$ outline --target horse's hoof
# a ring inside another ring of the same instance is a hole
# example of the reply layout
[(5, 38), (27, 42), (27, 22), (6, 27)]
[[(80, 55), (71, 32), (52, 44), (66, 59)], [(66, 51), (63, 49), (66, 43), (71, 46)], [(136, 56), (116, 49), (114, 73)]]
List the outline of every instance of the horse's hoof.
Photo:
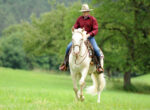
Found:
[(85, 98), (83, 97), (85, 96), (80, 96), (80, 100), (83, 102)]
[(97, 100), (97, 103), (100, 103), (100, 100)]
[(80, 89), (77, 93), (77, 99), (80, 99)]

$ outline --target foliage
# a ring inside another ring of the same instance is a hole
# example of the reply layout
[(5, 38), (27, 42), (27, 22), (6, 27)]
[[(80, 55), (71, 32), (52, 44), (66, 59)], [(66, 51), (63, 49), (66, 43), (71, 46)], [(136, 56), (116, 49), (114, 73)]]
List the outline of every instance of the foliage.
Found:
[(149, 21), (150, 17), (150, 13), (148, 13), (150, 10), (150, 2), (146, 0), (126, 0), (122, 1), (122, 0), (115, 1), (103, 0), (104, 1), (99, 0), (95, 0), (93, 3), (97, 5), (98, 3), (98, 5), (95, 12), (100, 24), (100, 31), (99, 33), (102, 39), (99, 39), (99, 44), (102, 45), (105, 54), (106, 62), (106, 68), (108, 69), (112, 68), (120, 71), (125, 73), (124, 77), (125, 81), (125, 85), (129, 85), (131, 84), (130, 79), (130, 74), (134, 72), (139, 73), (147, 73), (150, 69), (148, 65), (150, 64), (149, 60), (150, 58), (149, 54), (150, 52), (149, 48), (150, 38), (150, 33), (149, 35), (150, 29), (149, 25), (150, 23)]
[(12, 35), (5, 37), (7, 38), (1, 38), (0, 43), (0, 51), (1, 49), (0, 54), (1, 52), (0, 57), (0, 65), (3, 66), (7, 67), (16, 68), (26, 69), (28, 68), (27, 65), (25, 53), (22, 46), (22, 41), (17, 37), (15, 36), (20, 36), (23, 34), (21, 33), (16, 33), (14, 34), (10, 34)]
[[(50, 4), (51, 4), (56, 1), (58, 3), (63, 3), (67, 6), (76, 1), (77, 0), (56, 0), (58, 1), (54, 0), (0, 0), (0, 22), (1, 20), (0, 25), (0, 38), (1, 36), (2, 30), (7, 27), (13, 24), (15, 24), (19, 23), (23, 20), (27, 20), (30, 21), (30, 18), (29, 18), (33, 12), (37, 17), (39, 17), (41, 13), (47, 12), (51, 10), (52, 7), (55, 7), (55, 6), (54, 4), (51, 8)], [(89, 0), (82, 0), (82, 2), (89, 2)]]
[[(0, 44), (0, 54), (1, 52), (0, 59), (0, 65), (6, 67), (18, 68), (27, 69), (31, 69), (36, 68), (45, 69), (47, 70), (52, 68), (49, 65), (49, 56), (32, 56), (34, 55), (29, 56), (25, 50), (24, 51), (23, 43), (25, 35), (24, 27), (20, 24), (21, 25), (14, 25), (9, 27), (3, 31), (3, 37), (1, 39)], [(18, 56), (19, 55), (21, 56)]]
[[(71, 9), (66, 9), (64, 5), (57, 5), (57, 10), (53, 9), (51, 12), (45, 13), (40, 16), (40, 18), (36, 18), (33, 14), (31, 17), (31, 23), (25, 22), (22, 23), (25, 33), (24, 42), (24, 46), (26, 53), (30, 56), (34, 55), (37, 56), (47, 55), (51, 57), (49, 59), (50, 65), (51, 67), (57, 69), (61, 61), (63, 58), (65, 49), (67, 45), (71, 40), (71, 28), (73, 24), (73, 23), (79, 14), (77, 12), (78, 11), (73, 8), (76, 6), (78, 6), (79, 2), (72, 7), (69, 8)], [(72, 15), (70, 14), (73, 13)]]
[(33, 13), (35, 13), (38, 17), (42, 12), (49, 11), (50, 9), (49, 5), (47, 1), (48, 0), (24, 0), (26, 1), (18, 0), (0, 0), (0, 22), (1, 20), (0, 25), (0, 35), (1, 37), (2, 30), (10, 25), (18, 23), (20, 23), (21, 20), (29, 20), (29, 16)]

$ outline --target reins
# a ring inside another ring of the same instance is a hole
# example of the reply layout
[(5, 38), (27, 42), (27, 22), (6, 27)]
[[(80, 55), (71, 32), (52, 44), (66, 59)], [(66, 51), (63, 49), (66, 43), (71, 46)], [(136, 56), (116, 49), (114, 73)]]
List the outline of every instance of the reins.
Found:
[[(86, 46), (86, 50), (84, 54), (82, 55), (78, 54), (80, 55), (77, 56), (74, 54), (74, 50), (73, 53), (73, 55), (76, 56), (75, 62), (76, 65), (80, 65), (85, 59), (87, 57), (88, 51), (87, 47)], [(73, 46), (73, 50), (74, 48), (75, 46), (79, 46), (79, 53), (80, 53), (81, 49), (81, 44), (79, 45), (71, 45)], [(83, 59), (78, 63), (77, 64), (77, 60), (78, 56), (82, 58), (83, 56)], [(79, 32), (77, 33), (80, 33), (82, 36), (83, 38), (83, 33)], [(86, 45), (84, 41), (85, 47)]]
[(77, 58), (79, 57), (76, 57), (75, 62), (76, 65), (80, 65), (85, 59), (87, 57), (88, 51), (86, 47), (86, 50), (83, 56), (79, 55), (81, 57), (85, 57), (79, 62), (81, 63), (77, 63)]

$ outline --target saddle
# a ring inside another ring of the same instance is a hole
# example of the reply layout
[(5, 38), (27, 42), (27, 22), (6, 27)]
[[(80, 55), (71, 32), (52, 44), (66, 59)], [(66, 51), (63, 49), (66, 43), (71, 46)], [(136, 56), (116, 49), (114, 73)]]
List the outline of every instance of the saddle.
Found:
[(92, 59), (90, 63), (91, 65), (95, 65), (93, 64), (97, 65), (98, 64), (98, 60), (96, 56), (92, 45), (89, 40), (87, 40), (84, 42), (87, 47), (89, 54), (89, 55)]
[[(97, 65), (98, 64), (98, 60), (95, 53), (92, 45), (89, 40), (87, 40), (84, 42), (88, 50), (89, 55), (92, 59), (90, 63), (91, 65), (95, 65), (93, 64)], [(72, 50), (72, 45), (71, 48), (69, 52), (69, 55), (67, 56), (68, 58), (65, 59), (69, 59), (69, 57), (69, 56)]]

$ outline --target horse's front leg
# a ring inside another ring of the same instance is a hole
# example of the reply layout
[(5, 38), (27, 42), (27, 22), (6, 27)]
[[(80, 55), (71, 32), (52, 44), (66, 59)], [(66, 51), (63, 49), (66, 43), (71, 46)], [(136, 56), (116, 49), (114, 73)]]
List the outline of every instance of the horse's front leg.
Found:
[(80, 94), (79, 92), (80, 96), (81, 101), (85, 100), (84, 99), (83, 93), (83, 89), (85, 84), (85, 79), (87, 75), (88, 71), (87, 67), (85, 70), (84, 68), (81, 72), (81, 78), (79, 82), (80, 88)]
[(77, 74), (73, 73), (72, 71), (71, 73), (73, 84), (73, 89), (75, 93), (77, 99), (79, 99), (78, 94), (77, 81)]

